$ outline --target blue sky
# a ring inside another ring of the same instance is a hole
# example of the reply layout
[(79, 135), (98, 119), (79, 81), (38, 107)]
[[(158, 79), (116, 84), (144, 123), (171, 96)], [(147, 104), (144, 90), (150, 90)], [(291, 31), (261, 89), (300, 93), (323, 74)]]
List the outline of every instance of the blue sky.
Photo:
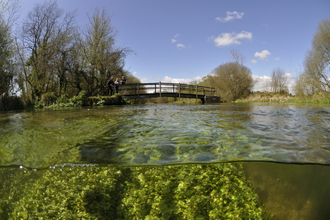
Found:
[[(284, 68), (290, 81), (292, 77), (297, 76), (297, 72), (302, 65), (307, 50), (311, 48), (311, 41), (321, 19), (330, 18), (330, 0), (324, 0), (284, 0), (270, 1), (262, 0), (251, 1), (189, 0), (169, 0), (165, 1), (153, 0), (57, 0), (58, 5), (66, 11), (77, 10), (77, 20), (80, 25), (88, 24), (87, 12), (92, 14), (96, 7), (104, 7), (112, 18), (112, 25), (119, 31), (116, 40), (117, 46), (130, 47), (137, 55), (129, 55), (126, 59), (126, 69), (144, 82), (176, 82), (187, 83), (192, 80), (197, 80), (206, 75), (211, 73), (214, 68), (230, 60), (230, 49), (238, 49), (246, 58), (245, 65), (251, 69), (253, 77), (258, 80), (254, 90), (264, 90), (263, 83), (268, 80), (272, 70), (277, 67)], [(22, 2), (21, 15), (19, 19), (23, 20), (36, 3), (42, 3), (42, 0), (27, 0)]]

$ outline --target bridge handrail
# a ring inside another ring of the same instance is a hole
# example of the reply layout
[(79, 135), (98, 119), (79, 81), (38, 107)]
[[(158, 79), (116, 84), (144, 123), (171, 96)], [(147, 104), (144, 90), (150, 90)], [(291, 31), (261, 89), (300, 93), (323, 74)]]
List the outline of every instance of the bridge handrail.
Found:
[[(128, 86), (141, 85), (139, 86), (150, 85), (156, 85), (156, 86), (160, 84), (163, 86), (163, 85), (167, 85), (171, 86), (175, 85), (176, 86), (180, 85), (181, 86), (190, 86), (195, 87), (196, 85), (189, 84), (173, 83), (168, 83), (158, 82), (156, 83), (134, 83), (122, 84), (118, 84), (121, 86), (123, 85)], [(200, 86), (198, 85), (197, 84), (198, 88), (210, 88), (215, 89), (215, 87)]]
[(216, 88), (214, 87), (210, 87), (194, 85), (189, 84), (173, 83), (165, 83), (159, 82), (157, 83), (140, 83), (118, 84), (120, 93), (125, 96), (130, 95), (137, 95), (137, 96), (145, 94), (155, 94), (155, 93), (159, 94), (159, 97), (162, 97), (162, 92), (163, 94), (168, 93), (174, 93), (178, 94), (179, 99), (182, 96), (179, 94), (185, 94), (196, 95), (196, 99), (197, 98), (201, 95), (205, 96), (209, 95), (210, 96), (216, 96)]

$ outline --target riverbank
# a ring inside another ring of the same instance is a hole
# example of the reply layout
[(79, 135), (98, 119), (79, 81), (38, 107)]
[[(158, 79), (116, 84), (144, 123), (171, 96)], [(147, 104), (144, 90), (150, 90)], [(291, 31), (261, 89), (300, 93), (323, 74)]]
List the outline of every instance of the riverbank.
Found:
[(313, 103), (330, 104), (330, 93), (322, 92), (318, 92), (311, 96), (296, 96), (289, 94), (272, 93), (262, 92), (255, 92), (251, 94), (246, 98), (244, 99), (239, 99), (233, 102), (236, 102), (234, 103), (251, 102), (274, 102), (293, 103)]

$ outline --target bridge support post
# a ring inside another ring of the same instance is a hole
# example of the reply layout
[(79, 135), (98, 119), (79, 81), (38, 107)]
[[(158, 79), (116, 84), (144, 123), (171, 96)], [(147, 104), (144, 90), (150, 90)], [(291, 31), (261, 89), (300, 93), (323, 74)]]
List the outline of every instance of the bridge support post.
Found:
[(159, 83), (159, 90), (160, 96), (158, 97), (161, 97), (161, 80)]
[(139, 82), (137, 86), (138, 94), (138, 100), (139, 98)]

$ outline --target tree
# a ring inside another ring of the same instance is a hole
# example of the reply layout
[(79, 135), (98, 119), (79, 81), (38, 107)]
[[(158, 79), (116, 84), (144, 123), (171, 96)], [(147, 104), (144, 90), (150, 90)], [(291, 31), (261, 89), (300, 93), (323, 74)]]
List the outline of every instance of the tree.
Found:
[(96, 9), (93, 15), (90, 19), (90, 24), (84, 30), (80, 36), (80, 39), (78, 43), (78, 47), (80, 52), (82, 69), (82, 76), (83, 82), (82, 86), (86, 90), (88, 95), (104, 94), (106, 90), (106, 82), (112, 76), (120, 78), (126, 73), (123, 68), (125, 63), (124, 58), (132, 51), (128, 48), (115, 47), (115, 42), (116, 30), (111, 25), (111, 17), (107, 15), (105, 9), (100, 10)]
[(12, 58), (13, 58), (13, 47), (12, 40), (10, 36), (9, 29), (4, 23), (0, 23), (0, 97), (3, 97), (5, 94), (8, 95), (8, 93), (12, 91), (13, 88), (14, 70)]
[[(4, 1), (5, 0), (0, 0), (0, 17), (3, 17), (4, 13), (6, 13), (10, 8), (10, 0)], [(2, 20), (1, 22), (3, 22)]]
[(284, 70), (279, 67), (277, 68), (276, 68), (272, 71), (272, 75), (271, 80), (268, 84), (267, 82), (267, 87), (268, 87), (270, 91), (275, 93), (277, 92), (281, 93), (285, 93), (288, 92), (287, 81), (287, 77), (286, 79)]
[(248, 67), (244, 66), (245, 58), (240, 52), (236, 50), (232, 50), (231, 53), (233, 61), (222, 64), (218, 67), (214, 69), (212, 74), (208, 75), (207, 79), (208, 83), (205, 83), (206, 85), (216, 87), (218, 92), (223, 99), (228, 101), (232, 100), (236, 100), (245, 97), (249, 94), (253, 87), (254, 83), (251, 75), (251, 71)]
[(37, 98), (40, 100), (43, 93), (54, 91), (58, 86), (59, 88), (58, 94), (61, 94), (62, 88), (64, 81), (65, 61), (67, 53), (71, 50), (73, 37), (72, 37), (75, 27), (74, 23), (75, 19), (75, 12), (67, 12), (65, 15), (63, 10), (58, 7), (56, 1), (48, 1), (41, 4), (37, 4), (27, 16), (26, 20), (23, 24), (23, 32), (21, 42), (22, 48), (17, 44), (18, 52), (21, 63), (25, 81), (27, 82), (27, 89), (30, 89), (32, 101)]
[(293, 87), (293, 91), (296, 96), (305, 96), (312, 95), (313, 93), (312, 84), (309, 79), (305, 74), (300, 74), (297, 78), (295, 82)]
[(14, 46), (12, 37), (11, 32), (11, 23), (14, 19), (16, 10), (18, 7), (19, 0), (11, 0), (3, 1), (5, 0), (0, 0), (0, 99), (5, 95), (14, 95), (14, 83), (16, 68), (14, 61)]
[(304, 68), (304, 77), (307, 77), (309, 85), (320, 91), (330, 91), (330, 19), (323, 19), (319, 24), (316, 32), (313, 38), (312, 45), (312, 49), (308, 51), (303, 64)]

